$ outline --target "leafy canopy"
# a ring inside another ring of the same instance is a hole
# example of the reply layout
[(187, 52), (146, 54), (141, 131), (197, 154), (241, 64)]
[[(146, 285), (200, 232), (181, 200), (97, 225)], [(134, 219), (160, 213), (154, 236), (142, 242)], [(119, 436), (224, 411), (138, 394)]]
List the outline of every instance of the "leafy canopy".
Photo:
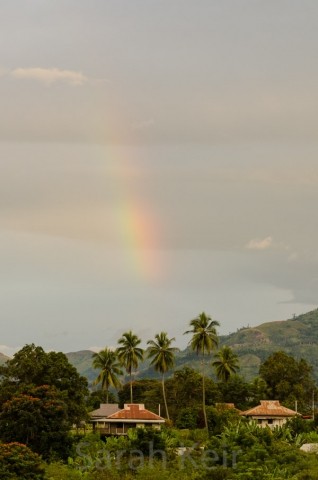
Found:
[(124, 333), (120, 339), (118, 340), (118, 344), (122, 346), (117, 348), (117, 354), (119, 359), (121, 363), (126, 369), (127, 373), (131, 374), (133, 368), (138, 368), (139, 361), (143, 361), (143, 349), (137, 346), (141, 343), (141, 339), (130, 330), (130, 331)]
[(278, 351), (269, 356), (261, 365), (259, 372), (260, 376), (267, 384), (269, 398), (277, 399), (290, 408), (294, 408), (295, 404), (296, 399), (300, 410), (303, 414), (311, 410), (312, 399), (314, 392), (316, 396), (316, 386), (313, 378), (312, 367), (303, 359), (297, 360), (283, 351)]
[[(45, 352), (42, 347), (31, 344), (25, 346), (14, 355), (13, 359), (9, 360), (4, 366), (0, 367), (0, 374), (2, 375), (1, 388), (3, 392), (16, 389), (21, 386), (30, 385), (36, 386), (47, 385), (54, 386), (62, 394), (68, 410), (68, 415), (70, 422), (75, 423), (79, 422), (86, 415), (85, 402), (85, 398), (88, 393), (86, 378), (80, 376), (75, 367), (70, 364), (65, 354), (61, 352)], [(2, 401), (5, 400), (4, 392), (2, 394)]]
[(96, 384), (101, 383), (102, 389), (106, 390), (107, 394), (107, 404), (108, 402), (108, 390), (110, 387), (119, 388), (121, 383), (118, 377), (122, 375), (123, 373), (120, 367), (120, 362), (119, 364), (118, 358), (115, 352), (107, 348), (105, 349), (93, 354), (93, 367), (101, 370), (97, 378), (94, 383)]
[(10, 443), (6, 443), (0, 444), (0, 479), (7, 480), (40, 480), (44, 479), (44, 469), (39, 455), (31, 451), (27, 446), (17, 442)]
[(173, 367), (174, 363), (174, 354), (178, 349), (174, 347), (171, 347), (171, 343), (176, 340), (173, 338), (168, 339), (168, 335), (166, 332), (162, 332), (155, 335), (155, 340), (150, 340), (147, 342), (149, 346), (147, 350), (148, 357), (152, 358), (151, 365), (158, 371), (162, 374), (162, 388), (165, 407), (167, 417), (169, 420), (169, 414), (165, 388), (164, 375), (167, 371)]
[(194, 351), (198, 354), (207, 354), (211, 353), (213, 349), (217, 347), (218, 343), (218, 339), (216, 329), (217, 326), (219, 326), (219, 322), (211, 319), (208, 315), (202, 312), (195, 318), (190, 321), (190, 325), (191, 329), (184, 333), (186, 334), (192, 333), (192, 337), (189, 343), (190, 347)]
[(57, 455), (60, 458), (67, 458), (69, 452), (70, 440), (68, 433), (71, 426), (68, 418), (67, 407), (63, 399), (63, 395), (54, 387), (43, 385), (43, 386), (20, 389), (11, 399), (6, 401), (3, 405), (0, 414), (0, 437), (3, 442), (12, 442), (17, 441), (27, 445), (34, 451), (40, 454), (45, 458), (50, 458), (51, 454)]
[(169, 338), (167, 332), (162, 332), (155, 335), (155, 340), (150, 340), (146, 343), (150, 346), (147, 349), (147, 356), (152, 359), (150, 363), (156, 371), (158, 371), (162, 374), (166, 373), (169, 370), (174, 366), (174, 358), (175, 352), (179, 351), (179, 349), (175, 347), (171, 347), (172, 342), (175, 341), (175, 338)]
[(212, 364), (216, 371), (217, 376), (220, 381), (228, 381), (230, 377), (238, 371), (239, 367), (239, 363), (237, 355), (233, 351), (229, 346), (223, 346), (215, 355), (215, 359)]

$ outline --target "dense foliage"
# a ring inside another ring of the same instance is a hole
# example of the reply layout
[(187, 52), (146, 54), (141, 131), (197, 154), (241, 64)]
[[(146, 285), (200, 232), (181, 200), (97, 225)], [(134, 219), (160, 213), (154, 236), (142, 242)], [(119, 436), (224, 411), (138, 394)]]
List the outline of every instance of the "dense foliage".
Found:
[[(316, 389), (311, 367), (304, 359), (296, 359), (283, 352), (275, 352), (261, 362), (258, 377), (249, 382), (237, 373), (239, 367), (236, 353), (229, 347), (223, 347), (213, 356), (208, 356), (217, 345), (216, 324), (207, 316), (202, 314), (190, 322), (192, 336), (190, 343), (195, 352), (201, 353), (201, 372), (186, 366), (169, 372), (174, 363), (174, 349), (167, 334), (163, 332), (148, 342), (147, 354), (153, 365), (162, 375), (161, 381), (153, 378), (133, 381), (132, 371), (137, 368), (144, 352), (139, 346), (141, 339), (129, 331), (121, 337), (117, 351), (110, 350), (106, 347), (101, 355), (94, 355), (93, 360), (99, 372), (97, 378), (102, 389), (88, 393), (86, 381), (69, 363), (64, 353), (46, 352), (40, 347), (28, 344), (1, 368), (0, 412), (0, 479), (61, 480), (120, 480), (158, 480), (316, 480), (318, 476), (318, 455), (301, 452), (300, 447), (305, 443), (318, 443), (317, 421), (294, 418), (281, 428), (263, 428), (243, 417), (239, 411), (255, 406), (263, 399), (280, 400), (282, 404), (293, 408), (297, 399), (299, 411), (312, 412)], [(102, 438), (91, 433), (87, 425), (81, 430), (71, 428), (87, 419), (87, 412), (110, 399), (121, 405), (131, 402), (133, 392), (135, 403), (143, 403), (152, 411), (165, 414), (169, 411), (170, 419), (161, 430), (146, 428), (130, 429), (127, 436)], [(130, 382), (120, 386), (120, 364), (126, 368)]]
[(106, 391), (106, 403), (109, 403), (109, 388), (111, 387), (118, 388), (121, 384), (119, 378), (123, 373), (120, 368), (120, 364), (118, 360), (117, 356), (115, 352), (107, 348), (106, 348), (98, 352), (93, 354), (93, 364), (94, 368), (100, 369), (100, 372), (94, 383), (97, 384), (101, 383), (102, 390)]
[(14, 355), (14, 358), (1, 367), (0, 410), (0, 439), (4, 442), (21, 442), (46, 458), (56, 458), (67, 459), (71, 448), (71, 440), (69, 432), (73, 425), (86, 418), (86, 411), (85, 398), (88, 393), (86, 379), (80, 376), (74, 367), (70, 365), (66, 357), (63, 353), (52, 352), (46, 353), (43, 349), (32, 344), (24, 347)]
[(267, 385), (269, 399), (270, 398), (279, 400), (292, 409), (295, 405), (297, 400), (300, 411), (304, 412), (311, 411), (313, 394), (316, 388), (312, 373), (312, 367), (303, 359), (297, 360), (284, 352), (280, 351), (272, 354), (260, 367), (260, 375), (265, 381)]
[[(94, 435), (87, 436), (78, 445), (76, 455), (70, 461), (68, 467), (52, 463), (47, 470), (50, 474), (49, 479), (56, 480), (66, 478), (84, 478), (88, 480), (98, 479), (102, 480), (137, 479), (168, 480), (172, 479), (197, 480), (316, 480), (318, 476), (318, 456), (302, 452), (299, 448), (301, 442), (298, 434), (293, 431), (292, 425), (272, 431), (268, 428), (263, 429), (237, 418), (227, 419), (219, 435), (207, 436), (205, 430), (187, 430), (165, 429), (161, 431), (140, 429), (133, 431), (126, 437), (115, 438), (111, 437), (104, 442)], [(311, 433), (303, 433), (302, 442), (310, 438)], [(177, 447), (181, 446), (183, 451), (178, 453)]]
[(13, 359), (8, 361), (4, 366), (0, 367), (0, 373), (3, 377), (2, 382), (2, 395), (17, 388), (27, 385), (39, 386), (44, 385), (54, 386), (58, 391), (62, 393), (67, 407), (68, 418), (71, 423), (76, 423), (82, 419), (85, 414), (85, 397), (88, 393), (87, 386), (87, 380), (79, 375), (77, 371), (68, 361), (66, 356), (61, 352), (45, 352), (42, 347), (31, 344), (24, 347), (14, 355)]
[(10, 442), (17, 441), (27, 445), (45, 458), (50, 458), (52, 454), (61, 458), (67, 458), (70, 451), (69, 425), (67, 413), (67, 407), (60, 392), (55, 387), (43, 386), (24, 389), (3, 404), (0, 414), (0, 432), (2, 440), (6, 442)]
[(0, 480), (40, 480), (44, 479), (44, 469), (40, 457), (24, 445), (17, 442), (12, 442), (14, 443), (0, 444)]

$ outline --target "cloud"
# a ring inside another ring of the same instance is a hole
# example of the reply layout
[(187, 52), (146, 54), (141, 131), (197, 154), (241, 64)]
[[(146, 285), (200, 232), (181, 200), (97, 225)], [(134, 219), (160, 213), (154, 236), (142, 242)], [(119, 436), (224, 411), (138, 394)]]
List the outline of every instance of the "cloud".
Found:
[(266, 250), (272, 247), (273, 245), (273, 240), (271, 236), (269, 236), (263, 239), (253, 239), (248, 243), (246, 247), (251, 250)]
[(0, 345), (0, 352), (9, 357), (11, 357), (22, 347), (13, 347), (5, 345)]
[(6, 68), (0, 67), (0, 77), (2, 77), (8, 74), (9, 73), (11, 72)]
[(144, 120), (137, 121), (133, 123), (132, 124), (132, 129), (135, 130), (144, 130), (152, 127), (154, 124), (155, 123), (153, 119), (146, 119)]
[(18, 68), (11, 71), (10, 75), (18, 79), (29, 79), (38, 81), (43, 83), (46, 85), (50, 85), (57, 82), (63, 82), (73, 86), (81, 86), (85, 84), (89, 79), (80, 72), (73, 71), (69, 70), (62, 70), (55, 68), (45, 69), (47, 68)]
[(299, 254), (296, 252), (292, 252), (294, 253), (291, 253), (288, 257), (287, 261), (290, 262), (298, 262), (300, 258)]
[(89, 350), (96, 353), (101, 352), (99, 351), (103, 350), (104, 347), (96, 346), (92, 346), (88, 347), (88, 349)]
[(116, 347), (114, 346), (106, 346), (108, 347), (102, 346), (104, 347), (96, 346), (92, 346), (88, 347), (88, 351), (89, 350), (93, 352), (98, 353), (106, 348), (107, 348), (112, 351), (115, 351), (116, 349)]

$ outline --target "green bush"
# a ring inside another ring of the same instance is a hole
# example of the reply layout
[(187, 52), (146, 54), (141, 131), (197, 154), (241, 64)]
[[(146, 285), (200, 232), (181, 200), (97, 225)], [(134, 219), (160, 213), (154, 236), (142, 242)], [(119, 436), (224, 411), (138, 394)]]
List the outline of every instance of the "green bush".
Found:
[(180, 408), (176, 421), (176, 426), (181, 429), (195, 429), (198, 427), (200, 420), (200, 415), (202, 408), (200, 407), (186, 407), (181, 409)]
[[(48, 480), (84, 480), (85, 476), (81, 471), (74, 470), (71, 466), (65, 465), (59, 462), (53, 462), (46, 466), (45, 473), (45, 478)], [(86, 474), (86, 478), (88, 478), (87, 476)]]

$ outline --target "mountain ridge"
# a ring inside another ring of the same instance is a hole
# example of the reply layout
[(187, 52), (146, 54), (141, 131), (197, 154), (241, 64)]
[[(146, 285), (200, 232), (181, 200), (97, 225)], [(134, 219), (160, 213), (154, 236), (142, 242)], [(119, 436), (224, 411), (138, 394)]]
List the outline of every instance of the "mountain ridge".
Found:
[[(229, 345), (238, 356), (240, 363), (240, 373), (249, 381), (258, 375), (260, 364), (273, 352), (282, 350), (298, 359), (303, 358), (313, 366), (314, 377), (318, 380), (318, 308), (311, 311), (286, 320), (279, 320), (265, 323), (252, 327), (241, 327), (235, 332), (219, 336), (219, 346)], [(75, 367), (92, 382), (97, 376), (98, 372), (89, 365), (93, 352), (87, 351), (83, 351), (66, 354)], [(188, 348), (176, 354), (175, 370), (187, 366), (200, 370), (200, 360), (196, 354)], [(144, 361), (140, 365), (135, 378), (158, 378), (158, 374), (149, 365), (149, 361)], [(85, 369), (79, 369), (78, 365), (83, 365), (84, 360)], [(210, 375), (215, 375), (211, 366)], [(82, 355), (87, 356), (85, 362)]]
[[(286, 320), (279, 320), (265, 323), (252, 327), (242, 327), (227, 335), (219, 335), (219, 347), (226, 345), (232, 348), (239, 358), (240, 366), (240, 372), (245, 379), (249, 381), (258, 375), (260, 364), (274, 351), (282, 350), (298, 359), (303, 358), (312, 365), (315, 378), (318, 379), (318, 308), (311, 311)], [(86, 377), (91, 385), (98, 375), (98, 371), (92, 367), (92, 357), (94, 352), (90, 350), (81, 350), (79, 351), (66, 353), (68, 360), (78, 371), (82, 375)], [(175, 370), (186, 366), (200, 370), (200, 360), (196, 354), (188, 348), (176, 353)], [(158, 378), (158, 374), (149, 364), (149, 360), (145, 360), (140, 365), (135, 378)], [(10, 358), (0, 353), (0, 365)], [(214, 373), (212, 367), (209, 374), (213, 377)]]

